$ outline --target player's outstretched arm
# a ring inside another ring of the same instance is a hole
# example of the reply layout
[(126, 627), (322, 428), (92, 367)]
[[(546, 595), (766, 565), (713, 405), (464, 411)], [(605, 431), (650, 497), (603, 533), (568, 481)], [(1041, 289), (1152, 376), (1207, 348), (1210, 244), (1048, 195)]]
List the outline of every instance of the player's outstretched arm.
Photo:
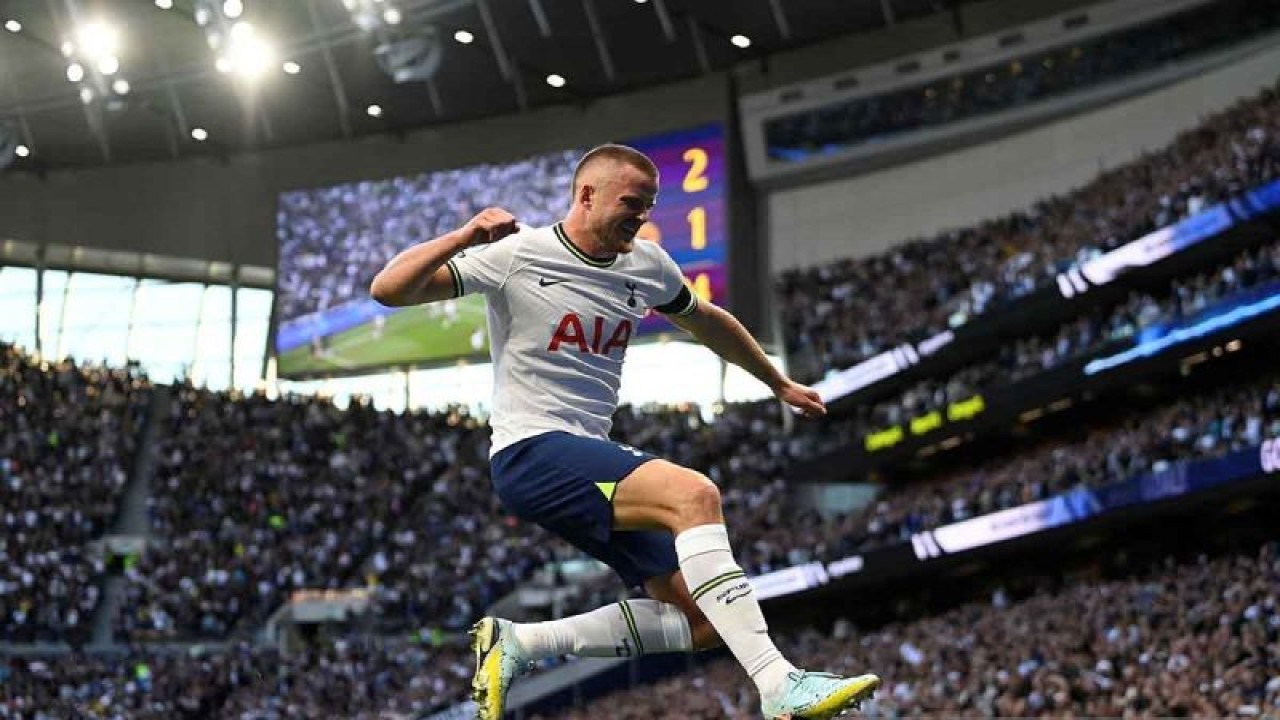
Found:
[(670, 321), (693, 335), (696, 339), (725, 360), (739, 366), (767, 385), (780, 400), (809, 417), (819, 417), (826, 414), (825, 406), (817, 392), (792, 380), (777, 369), (768, 359), (763, 350), (743, 325), (729, 312), (707, 301), (700, 301), (696, 310), (687, 316), (671, 315), (667, 316)]
[(484, 210), (462, 227), (429, 241), (421, 243), (398, 254), (374, 279), (370, 288), (370, 296), (383, 305), (395, 307), (434, 302), (452, 298), (454, 294), (454, 284), (449, 270), (445, 265), (453, 257), (468, 247), (495, 242), (516, 232), (518, 227), (516, 218), (501, 208), (492, 207)]

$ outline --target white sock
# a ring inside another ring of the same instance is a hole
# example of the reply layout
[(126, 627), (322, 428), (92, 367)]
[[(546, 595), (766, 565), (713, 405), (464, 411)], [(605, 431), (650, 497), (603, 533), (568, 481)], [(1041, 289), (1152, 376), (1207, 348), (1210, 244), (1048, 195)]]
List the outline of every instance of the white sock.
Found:
[(710, 524), (691, 528), (676, 536), (675, 541), (679, 564), (694, 600), (756, 685), (762, 696), (768, 697), (782, 687), (788, 673), (797, 669), (784, 658), (768, 635), (768, 627), (751, 584), (732, 554), (725, 524)]
[(552, 621), (513, 625), (515, 638), (532, 660), (567, 654), (589, 657), (625, 657), (668, 652), (689, 652), (692, 648), (691, 633), (687, 618), (676, 606), (649, 599), (636, 599), (606, 606), (587, 613)]

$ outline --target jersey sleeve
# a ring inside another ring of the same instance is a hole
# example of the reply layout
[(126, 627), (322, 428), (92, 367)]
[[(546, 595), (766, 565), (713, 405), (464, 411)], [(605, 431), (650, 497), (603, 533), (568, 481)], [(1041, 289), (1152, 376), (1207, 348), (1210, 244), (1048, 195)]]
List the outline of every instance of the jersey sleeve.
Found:
[(474, 293), (488, 294), (501, 288), (510, 274), (519, 240), (518, 236), (513, 235), (493, 243), (471, 248), (457, 254), (446, 263), (451, 273), (456, 297)]
[(679, 267), (666, 251), (657, 246), (659, 263), (661, 270), (661, 291), (660, 304), (654, 305), (653, 309), (664, 314), (686, 316), (691, 314), (698, 308), (698, 299), (685, 282), (683, 274)]

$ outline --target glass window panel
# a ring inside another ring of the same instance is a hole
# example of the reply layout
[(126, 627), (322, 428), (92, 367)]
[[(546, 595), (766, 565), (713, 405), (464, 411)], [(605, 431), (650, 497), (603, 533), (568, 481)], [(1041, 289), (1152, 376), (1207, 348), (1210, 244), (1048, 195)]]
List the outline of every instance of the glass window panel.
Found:
[(37, 272), (34, 268), (16, 267), (0, 267), (0, 341), (17, 344), (30, 351), (35, 350)]
[(197, 338), (196, 355), (191, 374), (194, 384), (218, 390), (227, 388), (230, 384), (231, 332), (231, 304), (232, 292), (230, 287), (221, 285), (210, 285), (205, 288)]
[[(773, 394), (766, 385), (736, 365), (728, 364), (724, 380), (724, 401), (729, 402), (745, 402), (771, 398)], [(783, 363), (777, 355), (765, 355), (774, 366), (783, 369)]]
[(266, 349), (272, 303), (272, 292), (268, 290), (240, 288), (237, 296), (235, 349), (235, 386), (246, 389), (254, 388), (262, 378), (263, 361)]
[(62, 358), (59, 350), (61, 331), (61, 323), (66, 288), (68, 283), (69, 273), (55, 270), (45, 270), (43, 274), (43, 300), (39, 306), (40, 320), (39, 335), (42, 352), (47, 356), (54, 358)]
[(123, 365), (126, 359), (129, 323), (137, 281), (133, 278), (89, 273), (73, 273), (70, 278), (62, 322), (60, 341), (57, 354), (91, 362), (104, 362), (111, 365)]
[(143, 280), (138, 288), (129, 343), (129, 356), (138, 362), (153, 380), (168, 382), (186, 377), (194, 360), (197, 331), (197, 323), (205, 287), (197, 283), (177, 283), (154, 280)]
[(409, 373), (409, 405), (415, 409), (442, 410), (450, 406), (465, 405), (474, 415), (487, 415), (491, 402), (493, 388), (492, 363), (461, 363), (456, 365), (441, 368), (413, 371)]
[(371, 375), (304, 381), (280, 381), (279, 388), (281, 393), (290, 394), (315, 394), (332, 399), (335, 405), (344, 409), (348, 407), (352, 398), (357, 396), (371, 399), (375, 408), (382, 410), (401, 411), (405, 409), (405, 372), (387, 372)]
[[(639, 407), (652, 404), (669, 405), (689, 402), (706, 408), (720, 399), (721, 380), (719, 360), (711, 351), (700, 345), (681, 342), (660, 342), (629, 347), (624, 365), (619, 394), (620, 402)], [(672, 373), (672, 367), (679, 368), (679, 372)]]

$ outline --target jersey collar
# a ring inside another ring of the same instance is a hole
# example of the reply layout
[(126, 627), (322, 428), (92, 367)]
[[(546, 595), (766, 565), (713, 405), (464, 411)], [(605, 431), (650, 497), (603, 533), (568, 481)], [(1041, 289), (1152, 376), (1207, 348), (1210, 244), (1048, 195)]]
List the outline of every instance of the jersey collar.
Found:
[(554, 224), (553, 229), (561, 243), (569, 252), (582, 262), (590, 266), (602, 268), (611, 266), (617, 261), (617, 256), (609, 258), (601, 258), (590, 256), (577, 247), (569, 237), (563, 227), (563, 222)]

